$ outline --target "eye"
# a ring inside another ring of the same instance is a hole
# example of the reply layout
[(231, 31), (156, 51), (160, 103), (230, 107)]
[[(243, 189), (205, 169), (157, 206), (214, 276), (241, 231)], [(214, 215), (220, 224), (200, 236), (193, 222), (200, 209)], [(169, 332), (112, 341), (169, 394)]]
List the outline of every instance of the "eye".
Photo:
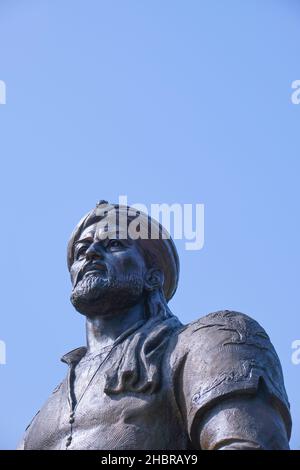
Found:
[(109, 248), (121, 248), (123, 245), (121, 241), (119, 240), (110, 240), (109, 244), (108, 245)]
[(83, 246), (79, 248), (76, 252), (76, 257), (77, 259), (83, 256), (85, 253), (87, 249), (87, 246)]

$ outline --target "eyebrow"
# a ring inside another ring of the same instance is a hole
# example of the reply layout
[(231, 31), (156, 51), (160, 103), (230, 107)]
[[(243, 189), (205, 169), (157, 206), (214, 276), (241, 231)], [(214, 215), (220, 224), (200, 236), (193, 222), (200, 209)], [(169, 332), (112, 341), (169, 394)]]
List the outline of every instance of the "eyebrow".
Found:
[[(129, 238), (119, 238), (120, 233), (122, 236), (122, 232), (117, 234), (117, 237), (115, 232), (112, 231), (108, 232), (110, 231), (106, 232), (105, 233), (105, 238), (101, 239), (101, 238), (97, 241), (101, 243), (102, 243), (108, 240), (109, 239), (115, 239), (120, 240), (124, 242), (126, 242), (130, 244), (132, 240)], [(79, 240), (77, 240), (74, 244), (75, 249), (78, 246), (76, 245), (87, 243), (91, 243), (95, 240), (94, 239), (92, 236), (88, 236), (84, 238)], [(114, 235), (111, 237), (109, 236)]]
[[(122, 234), (123, 236), (125, 232), (121, 231), (107, 231), (100, 233), (99, 239), (101, 240), (110, 239), (127, 240), (128, 240), (128, 236), (122, 238)], [(102, 238), (101, 239), (101, 234), (104, 237)]]
[(79, 244), (85, 243), (87, 242), (91, 242), (93, 241), (93, 237), (86, 237), (86, 238), (78, 240), (79, 241), (76, 241), (74, 245), (77, 246)]

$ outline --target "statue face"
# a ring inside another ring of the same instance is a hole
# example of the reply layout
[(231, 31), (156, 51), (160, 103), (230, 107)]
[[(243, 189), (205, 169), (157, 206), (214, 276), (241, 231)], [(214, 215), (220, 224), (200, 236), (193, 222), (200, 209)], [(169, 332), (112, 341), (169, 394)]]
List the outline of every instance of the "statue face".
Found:
[(133, 306), (142, 299), (144, 292), (144, 276), (147, 271), (145, 261), (136, 241), (128, 239), (120, 239), (117, 231), (117, 238), (108, 238), (106, 231), (95, 224), (85, 229), (76, 243), (74, 249), (74, 261), (70, 271), (73, 288), (71, 295), (71, 301), (77, 311), (87, 316), (104, 315), (112, 314)]

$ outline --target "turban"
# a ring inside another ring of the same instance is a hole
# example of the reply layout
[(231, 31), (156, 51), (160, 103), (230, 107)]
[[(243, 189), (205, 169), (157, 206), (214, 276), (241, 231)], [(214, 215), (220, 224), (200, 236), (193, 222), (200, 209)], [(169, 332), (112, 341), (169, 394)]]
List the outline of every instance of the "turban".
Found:
[[(167, 301), (172, 298), (177, 288), (179, 273), (179, 259), (175, 245), (170, 235), (167, 231), (160, 223), (143, 212), (124, 205), (110, 204), (106, 201), (101, 201), (91, 211), (82, 218), (75, 228), (68, 243), (67, 254), (68, 269), (70, 269), (74, 261), (74, 244), (79, 240), (82, 233), (87, 227), (105, 220), (109, 222), (114, 217), (115, 223), (112, 224), (117, 228), (119, 238), (132, 238), (130, 235), (130, 224), (135, 218), (138, 223), (140, 236), (137, 240), (142, 249), (146, 259), (146, 264), (150, 262), (152, 266), (160, 269), (164, 276), (163, 290)], [(122, 236), (126, 230), (126, 237)], [(124, 225), (126, 220), (126, 228)]]

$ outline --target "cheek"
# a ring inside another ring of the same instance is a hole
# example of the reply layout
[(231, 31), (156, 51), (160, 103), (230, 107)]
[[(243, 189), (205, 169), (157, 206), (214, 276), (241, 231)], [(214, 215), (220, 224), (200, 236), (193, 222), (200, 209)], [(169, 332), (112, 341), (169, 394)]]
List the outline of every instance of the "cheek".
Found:
[(139, 256), (126, 254), (120, 254), (120, 256), (117, 256), (114, 261), (114, 267), (117, 271), (125, 273), (142, 273), (144, 269), (144, 264), (143, 260)]
[(73, 285), (74, 285), (77, 279), (78, 275), (83, 263), (78, 262), (74, 262), (72, 266), (71, 267), (70, 271), (71, 281)]

